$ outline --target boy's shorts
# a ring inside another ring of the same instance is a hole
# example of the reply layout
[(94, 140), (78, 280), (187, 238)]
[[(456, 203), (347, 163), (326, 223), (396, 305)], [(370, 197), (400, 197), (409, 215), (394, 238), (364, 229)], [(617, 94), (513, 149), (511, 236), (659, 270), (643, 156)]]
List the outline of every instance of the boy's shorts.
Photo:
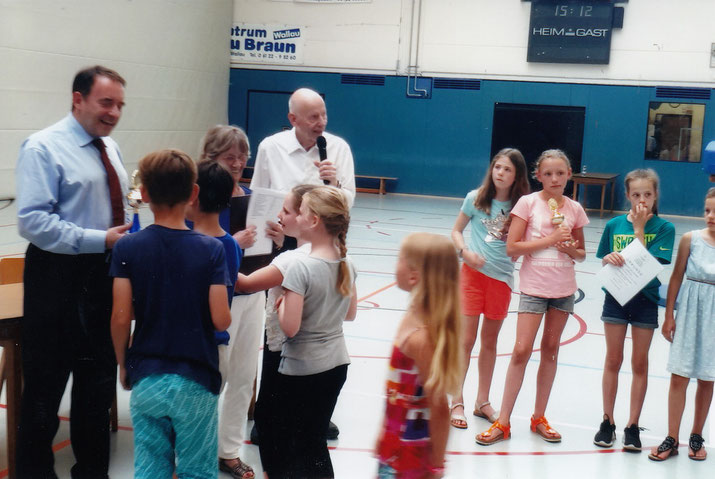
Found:
[(571, 314), (573, 313), (575, 299), (575, 295), (573, 294), (569, 296), (560, 298), (543, 298), (521, 293), (518, 312), (523, 313), (543, 314), (550, 308), (552, 308)]
[(632, 298), (625, 306), (621, 306), (610, 294), (606, 292), (601, 320), (606, 323), (628, 325), (629, 323), (633, 327), (637, 327), (647, 329), (658, 329), (658, 305), (649, 299), (641, 292)]
[(508, 308), (512, 292), (510, 287), (505, 283), (485, 275), (463, 263), (461, 271), (461, 278), (460, 282), (461, 288), (462, 311), (464, 315), (471, 316), (478, 316), (483, 313), (487, 319), (498, 320), (503, 320), (508, 315)]

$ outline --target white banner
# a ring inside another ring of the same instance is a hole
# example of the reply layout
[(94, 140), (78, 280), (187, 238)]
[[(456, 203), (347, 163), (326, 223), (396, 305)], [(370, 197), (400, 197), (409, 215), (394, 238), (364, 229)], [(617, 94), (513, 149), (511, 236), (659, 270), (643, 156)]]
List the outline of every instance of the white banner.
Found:
[(231, 28), (231, 63), (303, 64), (304, 36), (303, 38), (304, 27), (281, 25), (268, 25), (237, 23)]

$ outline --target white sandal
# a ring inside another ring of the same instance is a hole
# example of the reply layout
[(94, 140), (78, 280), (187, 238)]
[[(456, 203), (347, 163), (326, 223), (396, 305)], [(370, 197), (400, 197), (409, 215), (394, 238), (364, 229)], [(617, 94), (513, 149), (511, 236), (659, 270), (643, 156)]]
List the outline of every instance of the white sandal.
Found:
[(493, 423), (497, 421), (499, 417), (497, 412), (496, 412), (490, 416), (488, 416), (483, 412), (483, 408), (490, 405), (490, 401), (485, 401), (487, 402), (482, 403), (478, 408), (473, 411), (473, 415), (487, 420)]
[(464, 414), (456, 414), (453, 412), (456, 407), (460, 407), (464, 408), (464, 403), (454, 403), (450, 408), (450, 425), (458, 429), (467, 429), (468, 425), (467, 420)]

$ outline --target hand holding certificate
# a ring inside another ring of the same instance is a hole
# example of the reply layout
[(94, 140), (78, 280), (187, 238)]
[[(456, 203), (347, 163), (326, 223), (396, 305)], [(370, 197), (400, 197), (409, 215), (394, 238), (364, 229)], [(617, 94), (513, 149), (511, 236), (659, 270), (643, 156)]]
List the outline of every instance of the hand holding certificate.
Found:
[(254, 245), (246, 249), (244, 255), (250, 256), (270, 254), (272, 251), (272, 240), (264, 232), (267, 221), (275, 221), (281, 209), (286, 193), (274, 190), (263, 188), (253, 188), (250, 197), (246, 219), (246, 226), (255, 225), (258, 233)]
[(619, 253), (625, 258), (625, 264), (619, 267), (607, 263), (596, 275), (605, 289), (623, 306), (648, 284), (664, 268), (646, 249), (639, 240), (635, 239)]

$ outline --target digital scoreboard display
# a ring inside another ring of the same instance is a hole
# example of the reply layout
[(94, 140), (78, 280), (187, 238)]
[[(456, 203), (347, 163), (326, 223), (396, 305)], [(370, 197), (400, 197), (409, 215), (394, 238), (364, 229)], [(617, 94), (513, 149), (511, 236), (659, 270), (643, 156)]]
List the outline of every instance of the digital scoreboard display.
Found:
[(612, 29), (614, 25), (614, 5), (609, 2), (583, 1), (532, 2), (530, 22), (527, 62), (559, 63), (609, 64)]

